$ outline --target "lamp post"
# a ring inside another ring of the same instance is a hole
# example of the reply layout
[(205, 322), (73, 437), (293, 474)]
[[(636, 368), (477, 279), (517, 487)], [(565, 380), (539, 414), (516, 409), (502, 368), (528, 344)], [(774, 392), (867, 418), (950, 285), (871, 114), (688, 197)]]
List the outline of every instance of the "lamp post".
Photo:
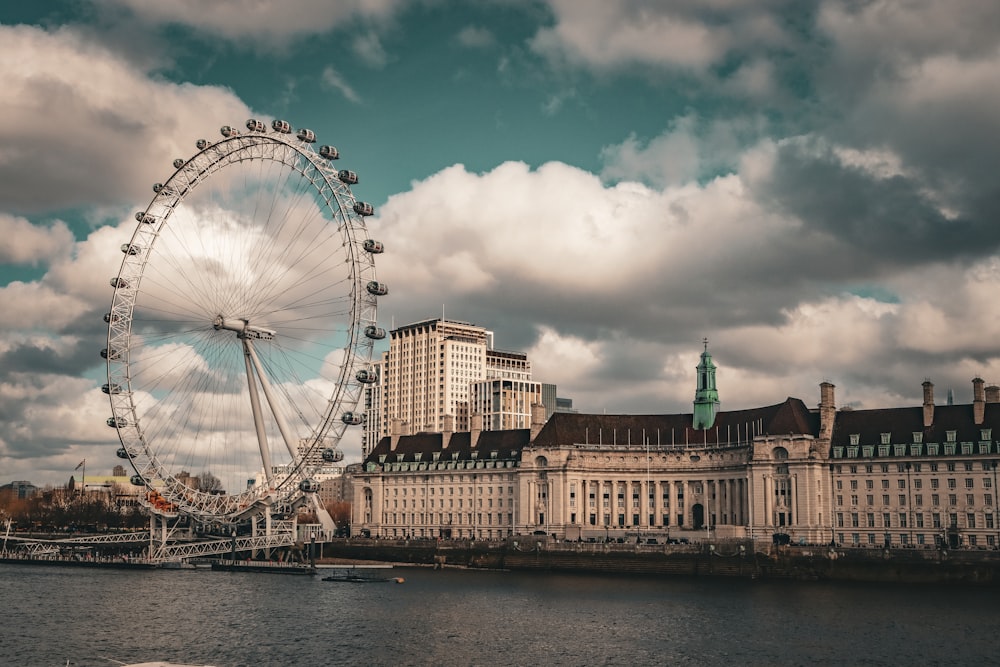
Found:
[(316, 566), (315, 559), (315, 549), (316, 535), (315, 531), (310, 533), (310, 550), (309, 548), (310, 565), (314, 570)]
[(237, 531), (235, 525), (231, 530), (231, 559), (235, 565), (236, 557), (236, 541)]

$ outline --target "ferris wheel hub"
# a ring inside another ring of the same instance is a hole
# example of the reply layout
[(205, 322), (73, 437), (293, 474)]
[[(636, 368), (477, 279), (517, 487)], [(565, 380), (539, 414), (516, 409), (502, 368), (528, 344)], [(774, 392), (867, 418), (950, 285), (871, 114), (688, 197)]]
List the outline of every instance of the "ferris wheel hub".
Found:
[(248, 338), (260, 340), (272, 340), (276, 334), (276, 331), (251, 325), (244, 319), (236, 319), (226, 318), (220, 315), (215, 318), (213, 324), (213, 328), (217, 330), (228, 330), (236, 332), (238, 337), (242, 339)]

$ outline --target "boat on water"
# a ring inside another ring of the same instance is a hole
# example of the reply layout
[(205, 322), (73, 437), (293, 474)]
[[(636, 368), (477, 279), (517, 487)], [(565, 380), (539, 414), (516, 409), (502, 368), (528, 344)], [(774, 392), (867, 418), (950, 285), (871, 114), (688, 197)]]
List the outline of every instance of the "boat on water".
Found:
[(322, 581), (356, 583), (379, 583), (390, 582), (400, 584), (405, 582), (404, 577), (383, 577), (370, 570), (358, 570), (354, 568), (336, 571), (332, 574), (322, 578)]

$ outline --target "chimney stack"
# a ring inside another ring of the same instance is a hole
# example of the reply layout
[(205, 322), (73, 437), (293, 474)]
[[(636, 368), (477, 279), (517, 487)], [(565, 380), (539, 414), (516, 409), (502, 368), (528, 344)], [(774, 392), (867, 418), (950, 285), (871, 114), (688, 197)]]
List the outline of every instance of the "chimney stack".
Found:
[(471, 414), (470, 421), (470, 448), (476, 448), (478, 441), (483, 429), (483, 415), (480, 413)]
[(821, 440), (829, 441), (832, 436), (832, 431), (834, 424), (836, 412), (835, 395), (835, 385), (829, 382), (825, 381), (820, 384), (821, 393), (820, 410), (820, 431), (819, 436)]
[(925, 380), (922, 385), (923, 387), (923, 422), (924, 428), (929, 428), (933, 425), (934, 415), (934, 396), (933, 392), (934, 384), (928, 380)]
[(442, 437), (442, 450), (447, 449), (452, 435), (454, 432), (454, 425), (455, 419), (454, 415), (447, 414), (443, 416), (443, 426), (441, 435)]
[(405, 426), (405, 422), (401, 419), (395, 418), (390, 421), (390, 451), (395, 451), (400, 436), (404, 434)]
[(530, 441), (533, 443), (538, 434), (545, 424), (547, 420), (545, 414), (546, 410), (544, 405), (539, 403), (533, 403), (531, 407)]
[(990, 385), (985, 388), (986, 403), (1000, 403), (1000, 386), (994, 385)]
[(985, 397), (985, 383), (982, 378), (977, 377), (972, 380), (974, 398), (973, 402), (974, 422), (977, 425), (982, 425), (984, 421), (986, 400)]

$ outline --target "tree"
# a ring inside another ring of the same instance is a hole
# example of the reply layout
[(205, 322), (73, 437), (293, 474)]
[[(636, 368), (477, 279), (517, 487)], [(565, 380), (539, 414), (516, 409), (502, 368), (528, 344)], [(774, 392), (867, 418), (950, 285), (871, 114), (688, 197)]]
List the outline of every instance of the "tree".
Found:
[(199, 478), (198, 489), (205, 492), (215, 492), (224, 490), (223, 489), (222, 481), (209, 471), (204, 471), (200, 473)]

